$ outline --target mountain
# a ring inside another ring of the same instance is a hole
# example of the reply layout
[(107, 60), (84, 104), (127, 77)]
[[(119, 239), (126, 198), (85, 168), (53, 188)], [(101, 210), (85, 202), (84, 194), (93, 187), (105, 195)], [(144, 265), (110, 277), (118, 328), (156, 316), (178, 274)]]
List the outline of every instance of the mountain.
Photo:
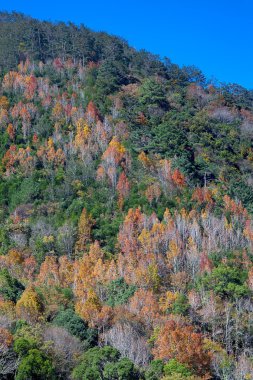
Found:
[(72, 24), (44, 22), (19, 14), (1, 12), (0, 18), (0, 378), (4, 379), (145, 380), (199, 379), (242, 380), (253, 378), (252, 320), (253, 262), (252, 248), (253, 240), (253, 92), (235, 84), (212, 84), (197, 67), (182, 67), (144, 51), (136, 51), (122, 39)]

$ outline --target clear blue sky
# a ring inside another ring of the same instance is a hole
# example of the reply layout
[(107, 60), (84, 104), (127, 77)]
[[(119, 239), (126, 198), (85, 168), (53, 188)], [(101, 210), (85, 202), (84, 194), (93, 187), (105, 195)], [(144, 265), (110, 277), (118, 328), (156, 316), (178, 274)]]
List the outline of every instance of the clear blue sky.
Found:
[(83, 23), (90, 28), (97, 31), (106, 31), (120, 36), (128, 40), (131, 45), (139, 49), (143, 48), (156, 54), (169, 57), (175, 63), (188, 65), (193, 64), (200, 68), (208, 78), (214, 77), (221, 81), (237, 83), (253, 90), (253, 0), (180, 0), (129, 0), (123, 1), (117, 0), (60, 0), (0, 0), (0, 10), (13, 10), (25, 13), (34, 17), (54, 21), (71, 21), (78, 24)]

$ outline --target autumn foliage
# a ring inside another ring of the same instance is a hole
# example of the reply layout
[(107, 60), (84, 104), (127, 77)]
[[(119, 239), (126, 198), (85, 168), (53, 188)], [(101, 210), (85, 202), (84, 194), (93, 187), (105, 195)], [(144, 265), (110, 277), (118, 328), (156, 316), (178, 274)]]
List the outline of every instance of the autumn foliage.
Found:
[[(253, 115), (252, 94), (237, 86), (208, 85), (197, 68), (180, 68), (167, 60), (163, 62), (146, 52), (135, 52), (126, 42), (102, 33), (96, 34), (82, 26), (42, 23), (29, 19), (20, 26), (19, 32), (31, 26), (31, 30), (14, 50), (19, 53), (12, 57), (12, 51), (0, 58), (6, 66), (11, 56), (13, 67), (2, 69), (0, 88), (0, 378), (24, 380), (35, 377), (33, 369), (45, 379), (108, 379), (137, 380), (198, 379), (241, 380), (251, 379), (253, 374), (252, 358), (253, 226), (252, 209)], [(55, 32), (65, 37), (51, 44)], [(15, 69), (17, 55), (24, 59)], [(18, 15), (11, 15), (12, 28)], [(0, 29), (9, 25), (7, 21), (0, 23)], [(39, 52), (34, 55), (36, 44), (40, 43)]]
[(158, 335), (153, 352), (155, 357), (167, 360), (174, 358), (180, 362), (186, 364), (191, 367), (194, 368), (199, 375), (205, 375), (210, 367), (210, 362), (211, 358), (204, 348), (203, 336), (199, 333), (194, 332), (193, 326), (187, 326), (172, 320), (170, 320), (162, 327)]

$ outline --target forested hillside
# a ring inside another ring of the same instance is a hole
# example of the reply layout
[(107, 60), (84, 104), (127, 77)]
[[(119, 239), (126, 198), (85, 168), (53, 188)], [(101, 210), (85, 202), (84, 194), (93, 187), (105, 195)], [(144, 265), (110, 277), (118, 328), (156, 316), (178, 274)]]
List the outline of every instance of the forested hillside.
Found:
[(195, 67), (180, 67), (167, 59), (161, 59), (147, 52), (134, 50), (122, 39), (72, 24), (43, 22), (18, 14), (0, 13), (0, 380), (49, 380), (54, 379), (101, 380), (251, 380), (253, 376), (253, 93), (236, 84), (213, 84)]

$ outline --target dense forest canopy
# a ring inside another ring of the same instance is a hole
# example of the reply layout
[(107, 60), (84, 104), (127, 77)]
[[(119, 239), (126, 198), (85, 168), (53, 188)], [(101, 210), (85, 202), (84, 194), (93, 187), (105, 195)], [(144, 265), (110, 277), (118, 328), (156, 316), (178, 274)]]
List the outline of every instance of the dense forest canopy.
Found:
[(1, 12), (0, 17), (0, 378), (8, 380), (49, 379), (98, 380), (180, 380), (185, 379), (242, 380), (253, 379), (253, 303), (252, 299), (253, 283), (253, 92), (235, 84), (216, 84), (208, 81), (200, 70), (193, 66), (182, 67), (145, 51), (137, 51), (120, 38), (72, 24), (44, 22), (19, 14)]

